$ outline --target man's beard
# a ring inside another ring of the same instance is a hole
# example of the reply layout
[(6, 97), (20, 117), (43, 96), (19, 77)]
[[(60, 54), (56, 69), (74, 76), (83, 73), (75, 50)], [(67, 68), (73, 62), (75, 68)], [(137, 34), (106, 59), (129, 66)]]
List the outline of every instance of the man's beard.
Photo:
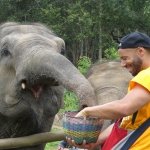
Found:
[(143, 62), (138, 56), (135, 56), (133, 61), (132, 64), (132, 75), (135, 76), (141, 71), (141, 67)]

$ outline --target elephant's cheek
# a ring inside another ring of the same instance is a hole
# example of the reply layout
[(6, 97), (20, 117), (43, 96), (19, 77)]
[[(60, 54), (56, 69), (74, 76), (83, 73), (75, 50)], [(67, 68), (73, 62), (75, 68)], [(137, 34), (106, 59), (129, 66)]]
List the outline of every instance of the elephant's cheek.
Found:
[(17, 104), (19, 102), (17, 100), (13, 98), (9, 95), (5, 95), (5, 101), (4, 99), (5, 104), (9, 107), (13, 107), (12, 106)]

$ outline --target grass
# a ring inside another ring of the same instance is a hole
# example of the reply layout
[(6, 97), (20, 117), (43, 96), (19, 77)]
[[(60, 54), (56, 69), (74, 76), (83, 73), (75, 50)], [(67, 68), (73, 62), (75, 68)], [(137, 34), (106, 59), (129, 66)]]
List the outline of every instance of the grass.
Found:
[[(62, 141), (56, 141), (58, 142), (53, 142), (47, 143), (44, 150), (56, 150), (58, 146), (58, 144)], [(60, 131), (60, 129), (56, 128), (52, 128), (51, 132)]]
[(59, 141), (55, 142), (47, 143), (46, 146), (44, 150), (56, 150), (58, 146), (58, 144), (61, 142)]

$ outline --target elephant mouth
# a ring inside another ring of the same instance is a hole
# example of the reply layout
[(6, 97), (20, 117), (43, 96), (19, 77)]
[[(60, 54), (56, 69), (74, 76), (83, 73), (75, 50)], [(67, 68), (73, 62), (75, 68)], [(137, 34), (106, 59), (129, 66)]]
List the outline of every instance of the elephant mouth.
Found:
[(43, 88), (43, 85), (41, 84), (39, 84), (28, 87), (23, 81), (21, 85), (22, 89), (26, 89), (26, 88), (31, 90), (35, 98), (38, 99), (41, 92)]
[(28, 83), (27, 80), (23, 80), (21, 83), (21, 87), (23, 90), (27, 89), (31, 90), (31, 91), (33, 94), (36, 100), (39, 98), (41, 92), (42, 92), (44, 85), (55, 86), (59, 86), (60, 85), (57, 80), (56, 82), (54, 79), (50, 79), (50, 83), (48, 80), (44, 81), (37, 81), (33, 84), (34, 83), (31, 84), (28, 79)]
[(43, 87), (43, 85), (35, 85), (29, 88), (31, 91), (32, 91), (35, 98), (38, 99)]

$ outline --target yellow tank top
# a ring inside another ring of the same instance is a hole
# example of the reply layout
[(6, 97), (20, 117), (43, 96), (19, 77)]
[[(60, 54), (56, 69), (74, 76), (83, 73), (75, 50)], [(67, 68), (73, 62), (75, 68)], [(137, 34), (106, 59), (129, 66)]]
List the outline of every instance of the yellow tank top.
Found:
[[(123, 118), (123, 119), (120, 126), (121, 128), (129, 130), (134, 130), (136, 129), (144, 122), (150, 117), (150, 103), (149, 103), (143, 107), (139, 110), (135, 120), (134, 124), (132, 124), (132, 119), (133, 115), (128, 116)], [(139, 84), (141, 85), (147, 89), (149, 92), (150, 90), (150, 66), (149, 68), (140, 72), (130, 81), (128, 91), (132, 90), (135, 86), (137, 82)], [(148, 128), (137, 140), (131, 147), (130, 150), (150, 150), (150, 128)]]

